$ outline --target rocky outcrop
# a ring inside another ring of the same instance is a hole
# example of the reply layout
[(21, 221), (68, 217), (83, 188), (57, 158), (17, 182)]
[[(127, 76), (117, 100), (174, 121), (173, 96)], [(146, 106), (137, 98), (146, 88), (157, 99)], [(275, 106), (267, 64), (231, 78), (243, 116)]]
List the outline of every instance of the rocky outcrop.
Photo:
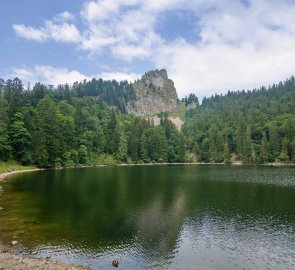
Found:
[[(169, 116), (168, 118), (175, 126), (179, 131), (181, 130), (182, 126), (185, 123), (179, 118), (181, 117), (175, 116)], [(160, 124), (160, 119), (162, 119), (158, 116), (152, 116), (154, 117), (148, 119), (151, 119), (153, 122), (154, 126), (159, 126)]]
[(128, 102), (127, 107), (127, 111), (138, 116), (155, 115), (161, 112), (169, 112), (177, 107), (177, 93), (172, 80), (168, 78), (167, 71), (163, 69), (159, 70), (150, 71), (144, 74), (140, 80), (136, 81), (133, 85), (134, 91), (135, 91), (136, 99)]
[(195, 109), (198, 105), (195, 101), (190, 102), (192, 103), (187, 104), (186, 109), (187, 110)]

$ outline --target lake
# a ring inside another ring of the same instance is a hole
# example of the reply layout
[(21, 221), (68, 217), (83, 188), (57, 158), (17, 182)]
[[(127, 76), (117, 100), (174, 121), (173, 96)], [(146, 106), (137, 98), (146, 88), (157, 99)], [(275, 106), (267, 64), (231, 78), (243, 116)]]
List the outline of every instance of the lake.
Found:
[(21, 244), (16, 247), (17, 253), (40, 258), (50, 257), (51, 259), (63, 262), (89, 266), (95, 269), (114, 269), (112, 262), (115, 258), (121, 262), (118, 269), (293, 269), (295, 265), (295, 167), (284, 167), (201, 165), (172, 165), (168, 166), (147, 166), (105, 167), (41, 171), (10, 176), (7, 182), (2, 184), (4, 192), (0, 198), (0, 206), (4, 208), (0, 213), (0, 242), (8, 243), (15, 237)]

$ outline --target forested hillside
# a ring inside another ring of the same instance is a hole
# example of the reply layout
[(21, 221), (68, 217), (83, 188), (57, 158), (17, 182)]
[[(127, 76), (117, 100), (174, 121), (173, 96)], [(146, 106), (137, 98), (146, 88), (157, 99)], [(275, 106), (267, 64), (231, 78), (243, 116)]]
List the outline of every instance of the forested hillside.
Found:
[(289, 162), (295, 160), (295, 92), (294, 79), (293, 77), (283, 83), (271, 86), (267, 89), (264, 87), (251, 91), (247, 91), (230, 92), (226, 95), (217, 95), (204, 99), (201, 106), (189, 111), (183, 130), (187, 140), (187, 149), (197, 155), (198, 161), (209, 162), (228, 162), (233, 158), (249, 163), (257, 162), (262, 163), (278, 161)]
[(126, 113), (126, 104), (135, 98), (132, 83), (97, 80), (85, 81), (72, 85), (48, 86), (38, 83), (31, 89), (24, 89), (22, 82), (18, 79), (5, 81), (0, 79), (0, 160), (14, 159), (23, 164), (34, 164), (41, 167), (66, 166), (80, 164), (102, 164), (152, 162), (230, 162), (240, 160), (246, 163), (265, 163), (278, 161), (288, 163), (295, 161), (295, 94), (294, 78), (270, 87), (246, 91), (230, 92), (226, 95), (216, 95), (210, 98), (205, 98), (200, 106), (195, 94), (183, 99), (183, 104), (187, 107), (186, 120), (180, 133), (168, 119), (166, 113), (161, 113), (160, 125), (156, 126), (146, 117), (137, 117)]
[(56, 88), (38, 83), (30, 90), (25, 90), (21, 81), (17, 79), (5, 81), (1, 80), (0, 105), (0, 160), (7, 160), (12, 158), (24, 164), (35, 164), (40, 167), (48, 167), (81, 164), (110, 164), (120, 162), (161, 162), (165, 161), (174, 162), (183, 162), (185, 158), (185, 148), (183, 136), (167, 118), (162, 116), (161, 125), (156, 127), (147, 119), (124, 114), (126, 109), (126, 102), (132, 98), (133, 93), (132, 86), (126, 82), (95, 80), (75, 84), (71, 87), (63, 85)]

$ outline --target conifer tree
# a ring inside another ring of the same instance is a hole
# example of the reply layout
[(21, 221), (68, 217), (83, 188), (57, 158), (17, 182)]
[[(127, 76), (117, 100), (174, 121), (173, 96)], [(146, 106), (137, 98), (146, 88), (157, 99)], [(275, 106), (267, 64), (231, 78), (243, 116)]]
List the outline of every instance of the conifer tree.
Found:
[(260, 149), (260, 162), (263, 163), (267, 163), (268, 161), (268, 145), (267, 138), (265, 132), (263, 132), (263, 136)]
[(288, 154), (288, 150), (289, 140), (286, 138), (284, 138), (282, 143), (282, 147), (281, 152), (279, 156), (279, 159), (282, 161), (287, 161), (289, 158)]
[(179, 139), (177, 147), (177, 160), (175, 161), (180, 162), (185, 162), (186, 157), (185, 140), (183, 135), (181, 133), (179, 136)]
[(147, 136), (145, 132), (144, 132), (141, 138), (140, 151), (140, 156), (142, 161), (147, 162), (149, 161), (148, 152), (148, 145)]
[(120, 140), (117, 153), (116, 155), (118, 160), (124, 162), (127, 160), (127, 151), (128, 153), (127, 139), (125, 134), (126, 133), (122, 131), (120, 136)]
[(88, 154), (87, 147), (85, 145), (81, 145), (78, 150), (78, 159), (80, 164), (84, 164), (87, 163), (88, 159)]
[(10, 140), (10, 143), (13, 148), (13, 154), (17, 160), (24, 164), (29, 164), (31, 161), (31, 153), (29, 147), (30, 149), (31, 141), (31, 136), (27, 129), (25, 127), (23, 119), (24, 118), (23, 114), (18, 112), (19, 113), (15, 113), (13, 121), (9, 128), (9, 132), (8, 132)]
[(246, 129), (245, 140), (243, 144), (243, 160), (249, 163), (252, 161), (253, 161), (252, 156), (252, 144), (251, 133), (251, 129), (248, 125)]
[(280, 152), (280, 145), (279, 136), (277, 128), (275, 124), (271, 124), (269, 127), (269, 156), (271, 161), (275, 161), (275, 159), (279, 156)]
[(36, 130), (34, 136), (35, 148), (35, 152), (34, 154), (37, 165), (43, 167), (50, 167), (55, 165), (55, 159), (62, 156), (62, 150), (60, 146), (62, 141), (60, 135), (58, 120), (57, 108), (52, 99), (48, 96), (39, 101), (36, 110), (37, 113), (35, 121)]
[(230, 153), (228, 143), (225, 143), (224, 146), (224, 151), (223, 153), (224, 157), (224, 161), (226, 164), (230, 163)]

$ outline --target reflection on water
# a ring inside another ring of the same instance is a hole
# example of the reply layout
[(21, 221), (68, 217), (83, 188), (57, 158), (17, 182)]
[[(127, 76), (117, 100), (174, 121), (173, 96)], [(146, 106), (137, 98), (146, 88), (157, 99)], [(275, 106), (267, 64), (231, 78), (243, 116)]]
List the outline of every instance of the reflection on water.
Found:
[(112, 269), (111, 260), (119, 259), (121, 269), (258, 269), (294, 269), (295, 259), (295, 168), (270, 168), (246, 166), (241, 167), (205, 166), (175, 166), (111, 167), (63, 170), (59, 171), (44, 171), (12, 176), (4, 186), (5, 192), (0, 198), (0, 205), (6, 209), (0, 212), (0, 241), (8, 243), (15, 235), (21, 244), (17, 252), (38, 257), (48, 257), (60, 261), (87, 265), (96, 269)]

